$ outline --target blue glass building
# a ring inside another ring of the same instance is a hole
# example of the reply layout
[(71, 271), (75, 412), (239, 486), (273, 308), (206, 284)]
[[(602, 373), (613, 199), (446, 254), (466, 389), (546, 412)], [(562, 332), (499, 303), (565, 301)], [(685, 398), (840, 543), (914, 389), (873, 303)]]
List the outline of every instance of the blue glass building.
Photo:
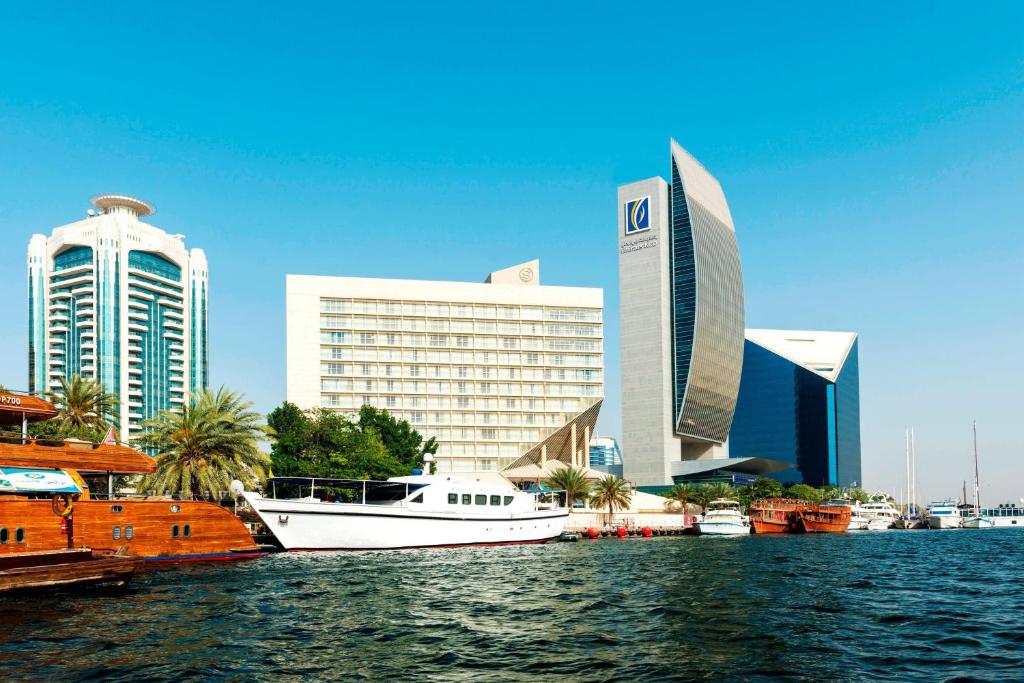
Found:
[(860, 435), (858, 337), (853, 333), (768, 330), (747, 330), (744, 349), (743, 367), (735, 415), (730, 434), (730, 456), (766, 458), (791, 464), (793, 468), (770, 475), (786, 483), (803, 483), (814, 485), (858, 486), (862, 484)]
[(76, 375), (102, 383), (107, 391), (118, 397), (118, 422), (120, 438), (126, 441), (140, 432), (140, 423), (165, 410), (180, 409), (191, 391), (208, 386), (207, 262), (202, 249), (186, 250), (182, 235), (172, 235), (139, 220), (155, 211), (148, 202), (121, 195), (98, 195), (86, 219), (56, 228), (50, 236), (33, 235), (28, 249), (29, 337), (29, 392), (58, 391), (61, 378), (68, 379)]

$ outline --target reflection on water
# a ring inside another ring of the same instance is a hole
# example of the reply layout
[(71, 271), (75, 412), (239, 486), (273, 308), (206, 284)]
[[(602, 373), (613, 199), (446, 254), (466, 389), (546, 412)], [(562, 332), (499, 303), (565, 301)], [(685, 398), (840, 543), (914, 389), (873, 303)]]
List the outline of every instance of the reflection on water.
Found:
[(829, 537), (669, 538), (609, 540), (540, 546), (342, 554), (285, 554), (235, 565), (196, 565), (146, 572), (125, 592), (35, 594), (0, 598), (0, 676), (3, 680), (80, 679), (135, 680), (259, 679), (586, 680), (775, 679), (779, 678), (937, 680), (958, 675), (1024, 679), (1024, 598), (1020, 589), (1023, 533), (1009, 530), (863, 533)]

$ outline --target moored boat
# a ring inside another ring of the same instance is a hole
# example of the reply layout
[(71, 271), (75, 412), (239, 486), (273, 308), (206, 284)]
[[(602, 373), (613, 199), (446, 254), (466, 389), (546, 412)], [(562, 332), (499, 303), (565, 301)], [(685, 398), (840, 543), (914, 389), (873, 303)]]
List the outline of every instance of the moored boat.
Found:
[(708, 508), (701, 520), (693, 524), (699, 535), (749, 535), (751, 531), (749, 523), (743, 517), (738, 500), (719, 499), (708, 502)]
[(959, 505), (959, 501), (954, 499), (948, 499), (948, 500), (929, 503), (924, 520), (928, 527), (932, 529), (948, 529), (960, 527), (961, 515)]
[(848, 531), (852, 513), (850, 505), (831, 503), (826, 503), (818, 505), (807, 505), (797, 511), (797, 530), (807, 533), (840, 533)]
[[(464, 480), (453, 476), (417, 474), (380, 481), (298, 478), (273, 478), (266, 482), (273, 496), (269, 498), (254, 492), (243, 492), (245, 499), (287, 551), (327, 550), (366, 550), (541, 543), (557, 539), (562, 534), (569, 512), (567, 508), (539, 500), (544, 494), (528, 493), (509, 486)], [(277, 491), (297, 486), (298, 496), (278, 499)]]
[(122, 555), (101, 554), (87, 548), (70, 549), (0, 554), (0, 593), (16, 590), (60, 587), (65, 586), (96, 585), (125, 586), (144, 562), (141, 558)]
[[(169, 497), (122, 496), (113, 494), (114, 476), (152, 473), (156, 461), (131, 447), (112, 443), (96, 444), (84, 441), (0, 435), (0, 540), (0, 555), (66, 549), (71, 526), (76, 546), (111, 552), (121, 549), (128, 554), (155, 561), (226, 560), (243, 559), (265, 555), (267, 551), (254, 543), (244, 524), (228, 510), (211, 502), (174, 500)], [(55, 416), (57, 409), (40, 398), (0, 392), (0, 425), (22, 424)], [(106, 478), (107, 492), (104, 498), (92, 492), (85, 479), (97, 477)]]
[(750, 522), (755, 534), (791, 533), (795, 530), (797, 511), (806, 505), (805, 501), (791, 499), (773, 498), (767, 498), (751, 502), (749, 510)]

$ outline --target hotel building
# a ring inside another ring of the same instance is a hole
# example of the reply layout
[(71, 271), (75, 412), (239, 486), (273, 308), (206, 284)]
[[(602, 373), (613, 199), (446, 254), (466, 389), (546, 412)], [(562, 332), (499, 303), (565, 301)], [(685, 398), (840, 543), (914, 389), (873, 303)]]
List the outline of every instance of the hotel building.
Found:
[(364, 403), (383, 408), (438, 442), (438, 472), (495, 472), (511, 465), (560, 458), (582, 465), (604, 391), (603, 344), (603, 293), (602, 289), (540, 285), (540, 262), (533, 261), (492, 273), (484, 283), (287, 275), (287, 399), (301, 408), (323, 407), (354, 414)]
[(170, 234), (139, 219), (154, 214), (154, 207), (145, 201), (121, 195), (101, 195), (94, 198), (86, 219), (55, 228), (49, 236), (33, 234), (28, 249), (29, 337), (29, 391), (40, 392), (59, 389), (59, 380), (77, 375), (97, 381), (118, 397), (120, 439), (127, 440), (139, 434), (141, 422), (164, 410), (180, 408), (193, 389), (208, 386), (207, 261), (202, 249), (186, 249), (183, 235)]
[(623, 432), (622, 446), (625, 477), (643, 486), (661, 486), (726, 467), (766, 471), (782, 464), (729, 460), (727, 441), (735, 407), (743, 358), (744, 320), (743, 286), (737, 241), (730, 211), (719, 182), (692, 156), (673, 140), (670, 144), (670, 182), (657, 177), (621, 186), (618, 190)]
[(751, 329), (746, 331), (743, 369), (735, 417), (730, 435), (731, 455), (769, 458), (790, 464), (791, 468), (773, 475), (782, 482), (850, 487), (862, 484), (860, 430), (858, 340), (856, 333)]

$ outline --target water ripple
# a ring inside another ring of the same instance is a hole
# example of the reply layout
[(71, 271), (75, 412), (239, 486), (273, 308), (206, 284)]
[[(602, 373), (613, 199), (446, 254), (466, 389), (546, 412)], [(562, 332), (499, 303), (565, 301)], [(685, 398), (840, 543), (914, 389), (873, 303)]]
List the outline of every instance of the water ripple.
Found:
[(61, 592), (0, 599), (0, 678), (7, 681), (67, 678), (75, 680), (425, 680), (524, 681), (545, 678), (563, 681), (796, 680), (937, 680), (1024, 679), (1024, 634), (1020, 627), (1024, 598), (1019, 590), (1022, 539), (1019, 530), (853, 534), (838, 537), (660, 538), (500, 548), (341, 554), (287, 554), (235, 565), (202, 565), (146, 571), (127, 592)]

